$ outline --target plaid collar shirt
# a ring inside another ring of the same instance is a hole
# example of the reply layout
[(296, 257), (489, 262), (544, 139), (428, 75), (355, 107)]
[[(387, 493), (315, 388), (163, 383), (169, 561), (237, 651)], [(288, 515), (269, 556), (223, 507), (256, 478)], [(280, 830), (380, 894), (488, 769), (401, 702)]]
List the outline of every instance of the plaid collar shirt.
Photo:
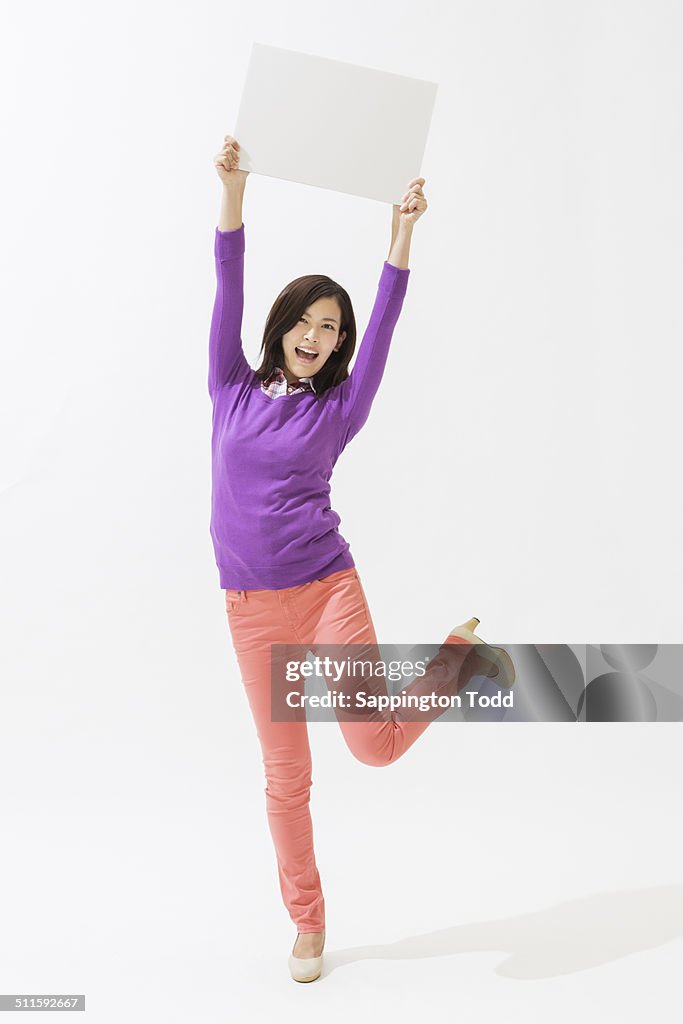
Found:
[(305, 391), (311, 391), (315, 393), (315, 389), (313, 385), (313, 378), (309, 377), (303, 377), (292, 383), (288, 383), (285, 375), (282, 369), (276, 366), (268, 377), (261, 382), (262, 391), (273, 398)]

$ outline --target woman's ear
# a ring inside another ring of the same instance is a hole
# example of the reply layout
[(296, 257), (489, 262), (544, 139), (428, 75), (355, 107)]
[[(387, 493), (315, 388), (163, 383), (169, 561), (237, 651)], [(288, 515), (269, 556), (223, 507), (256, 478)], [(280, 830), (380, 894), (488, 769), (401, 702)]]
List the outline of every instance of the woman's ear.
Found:
[(334, 351), (338, 351), (342, 344), (346, 336), (346, 332), (342, 332), (342, 333), (336, 346), (335, 347)]

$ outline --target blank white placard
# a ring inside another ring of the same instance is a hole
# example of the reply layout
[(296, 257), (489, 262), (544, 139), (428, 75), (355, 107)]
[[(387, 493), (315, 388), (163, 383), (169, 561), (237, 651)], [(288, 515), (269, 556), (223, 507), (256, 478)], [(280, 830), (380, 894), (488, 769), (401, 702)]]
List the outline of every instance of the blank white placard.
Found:
[(399, 203), (409, 181), (419, 175), (437, 90), (435, 83), (254, 42), (233, 135), (240, 144), (240, 167), (251, 172), (392, 203)]

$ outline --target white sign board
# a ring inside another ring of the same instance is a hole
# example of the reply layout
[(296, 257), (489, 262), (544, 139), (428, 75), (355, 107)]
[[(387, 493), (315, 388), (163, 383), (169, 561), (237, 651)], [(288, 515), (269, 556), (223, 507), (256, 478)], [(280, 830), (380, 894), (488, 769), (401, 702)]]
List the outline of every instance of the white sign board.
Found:
[(399, 203), (409, 181), (419, 176), (438, 84), (347, 63), (255, 43), (252, 51), (233, 136), (240, 142), (240, 167), (251, 172), (392, 203)]

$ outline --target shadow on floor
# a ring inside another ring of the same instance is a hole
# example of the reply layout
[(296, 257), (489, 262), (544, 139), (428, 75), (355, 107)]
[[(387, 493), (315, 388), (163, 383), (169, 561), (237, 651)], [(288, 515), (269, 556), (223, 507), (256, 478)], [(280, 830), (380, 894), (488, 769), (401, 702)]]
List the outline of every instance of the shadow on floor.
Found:
[(374, 959), (391, 960), (409, 960), (478, 952), (502, 952), (503, 958), (493, 970), (497, 976), (521, 980), (536, 980), (571, 974), (612, 962), (628, 955), (659, 947), (683, 935), (683, 885), (670, 885), (638, 890), (601, 893), (565, 902), (543, 910), (504, 919), (465, 924), (407, 937), (396, 942), (326, 951), (322, 980), (335, 970), (355, 962)]

